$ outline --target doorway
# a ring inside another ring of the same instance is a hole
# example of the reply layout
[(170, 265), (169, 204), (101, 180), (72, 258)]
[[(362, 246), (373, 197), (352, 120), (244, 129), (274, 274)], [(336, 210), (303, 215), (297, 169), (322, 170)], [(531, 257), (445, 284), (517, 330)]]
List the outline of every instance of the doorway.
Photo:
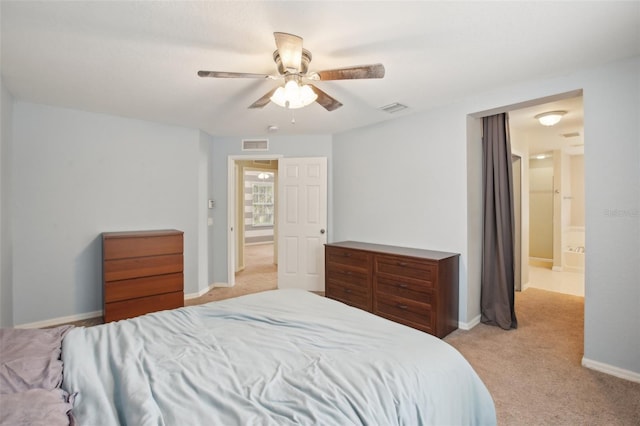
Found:
[[(521, 155), (522, 180), (521, 209), (522, 224), (521, 247), (522, 253), (522, 290), (532, 287), (573, 295), (584, 296), (584, 128), (582, 93), (576, 93), (571, 96), (522, 106), (509, 112), (510, 129), (512, 149)], [(546, 111), (564, 111), (561, 121), (552, 126), (543, 126), (534, 117)], [(514, 181), (516, 172), (514, 163)]]
[(276, 224), (277, 186), (278, 160), (259, 160), (252, 160), (236, 161), (237, 165), (241, 168), (237, 174), (239, 180), (236, 185), (238, 189), (238, 220), (236, 270), (235, 275), (236, 285), (256, 287), (256, 290), (277, 288), (277, 266), (276, 235), (275, 230)]
[(277, 236), (278, 160), (279, 156), (230, 156), (228, 164), (228, 283), (230, 287), (237, 285), (252, 286), (254, 292), (273, 288), (277, 288)]
[(251, 167), (256, 167), (255, 160), (268, 160), (277, 165), (275, 180), (274, 257), (277, 267), (277, 287), (297, 288), (324, 291), (324, 246), (327, 236), (326, 229), (327, 225), (328, 205), (327, 192), (328, 182), (326, 157), (306, 157), (296, 158), (277, 155), (254, 158), (250, 156), (229, 156), (227, 174), (228, 227), (227, 231), (228, 287), (236, 285), (236, 272), (244, 261), (244, 238), (239, 238), (244, 232), (244, 201), (243, 164), (239, 161), (251, 161)]

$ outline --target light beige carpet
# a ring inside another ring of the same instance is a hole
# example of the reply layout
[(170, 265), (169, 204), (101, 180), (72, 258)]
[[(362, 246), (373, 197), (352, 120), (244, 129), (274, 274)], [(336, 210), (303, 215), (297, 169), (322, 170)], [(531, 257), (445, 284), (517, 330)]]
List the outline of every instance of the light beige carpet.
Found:
[(277, 288), (277, 266), (273, 263), (274, 259), (273, 252), (273, 244), (260, 244), (258, 245), (250, 245), (245, 247), (245, 267), (243, 271), (237, 273), (235, 277), (235, 285), (232, 287), (217, 287), (212, 289), (201, 297), (184, 301), (186, 306), (195, 305), (251, 293), (275, 289)]
[(506, 331), (496, 327), (480, 324), (469, 331), (457, 330), (443, 339), (459, 350), (473, 366), (487, 386), (496, 404), (499, 425), (622, 425), (627, 426), (640, 425), (640, 384), (617, 378), (582, 367), (584, 318), (583, 298), (530, 288), (521, 293), (516, 293), (516, 313), (519, 324), (518, 329)]

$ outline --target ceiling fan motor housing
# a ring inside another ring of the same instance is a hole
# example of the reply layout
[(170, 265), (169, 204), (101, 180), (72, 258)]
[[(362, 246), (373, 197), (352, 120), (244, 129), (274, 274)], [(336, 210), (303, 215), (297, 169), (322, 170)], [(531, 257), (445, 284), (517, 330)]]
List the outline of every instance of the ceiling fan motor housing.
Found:
[[(307, 50), (303, 48), (302, 51), (300, 68), (297, 73), (303, 75), (308, 72), (308, 66), (311, 61), (312, 57), (311, 53)], [(284, 75), (290, 71), (284, 68), (280, 55), (279, 51), (275, 50), (273, 53), (273, 59), (277, 66), (278, 74)]]

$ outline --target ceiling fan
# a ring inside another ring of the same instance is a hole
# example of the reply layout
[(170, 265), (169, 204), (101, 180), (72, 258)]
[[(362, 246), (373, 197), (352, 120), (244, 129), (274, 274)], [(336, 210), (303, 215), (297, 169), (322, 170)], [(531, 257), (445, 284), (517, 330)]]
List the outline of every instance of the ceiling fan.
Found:
[(278, 75), (272, 75), (249, 73), (214, 71), (198, 71), (199, 77), (231, 78), (284, 79), (284, 85), (274, 88), (252, 104), (248, 108), (263, 108), (271, 101), (283, 107), (292, 109), (304, 107), (316, 101), (328, 111), (332, 111), (342, 106), (340, 102), (315, 86), (307, 81), (316, 81), (383, 78), (386, 70), (382, 64), (362, 65), (315, 72), (309, 72), (308, 68), (312, 58), (311, 53), (302, 47), (303, 38), (295, 35), (276, 31), (274, 35), (277, 49), (273, 52), (273, 58), (277, 66)]

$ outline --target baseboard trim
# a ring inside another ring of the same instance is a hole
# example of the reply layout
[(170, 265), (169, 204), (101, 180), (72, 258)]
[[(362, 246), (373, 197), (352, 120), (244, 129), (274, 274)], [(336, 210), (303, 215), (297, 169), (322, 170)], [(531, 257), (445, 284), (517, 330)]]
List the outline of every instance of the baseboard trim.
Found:
[(215, 284), (210, 284), (208, 287), (194, 293), (185, 294), (184, 296), (184, 300), (188, 300), (200, 297), (209, 292), (214, 286), (215, 288)]
[(596, 361), (583, 357), (582, 360), (582, 366), (591, 369), (620, 378), (628, 380), (633, 382), (640, 383), (640, 373), (635, 372), (617, 367), (604, 363)]
[[(17, 325), (16, 324), (15, 328), (25, 329), (42, 328), (55, 326), (59, 325), (103, 316), (103, 310), (61, 317)], [(229, 287), (228, 283), (213, 283), (206, 288), (195, 293), (185, 294), (183, 299), (187, 300), (200, 297), (215, 287)]]
[(470, 330), (480, 323), (481, 317), (481, 315), (478, 315), (469, 322), (468, 323), (462, 322), (459, 321), (458, 326), (459, 329), (466, 330), (466, 331)]
[(29, 329), (50, 327), (68, 323), (72, 322), (79, 321), (102, 316), (104, 311), (100, 310), (81, 314), (55, 318), (52, 319), (17, 325), (16, 324), (15, 328), (24, 329)]

